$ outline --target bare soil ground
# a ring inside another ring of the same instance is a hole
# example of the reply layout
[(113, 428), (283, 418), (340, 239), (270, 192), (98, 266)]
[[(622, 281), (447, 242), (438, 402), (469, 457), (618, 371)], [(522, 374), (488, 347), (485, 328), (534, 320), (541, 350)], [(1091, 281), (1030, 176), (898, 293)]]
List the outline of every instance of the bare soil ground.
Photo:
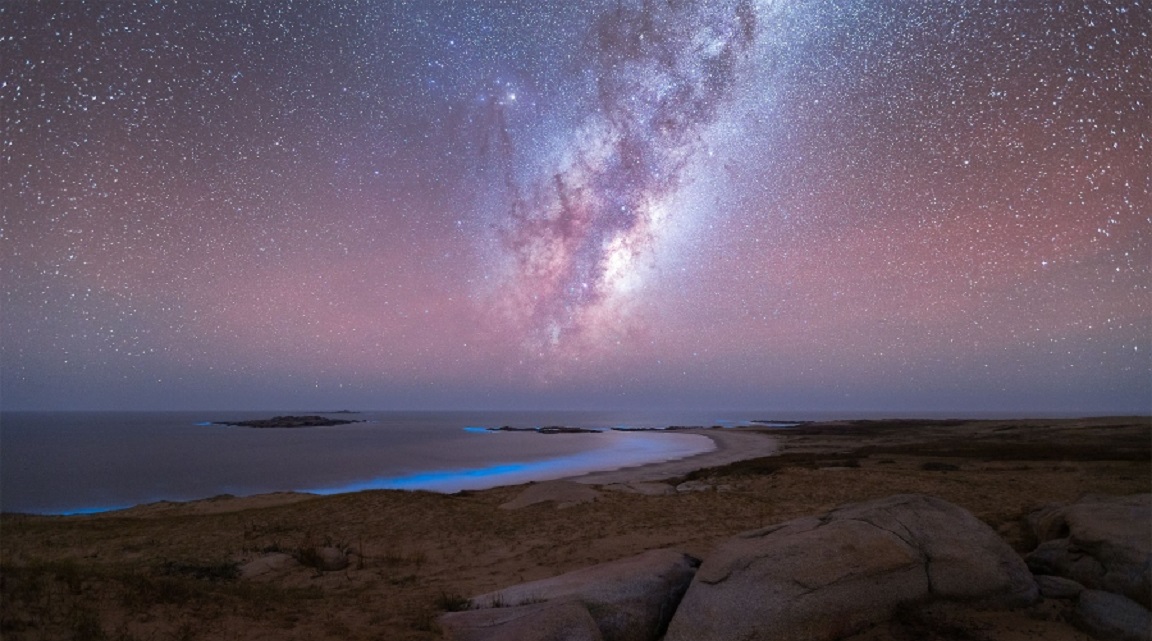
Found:
[[(606, 490), (596, 501), (561, 509), (547, 503), (516, 510), (498, 509), (525, 489), (517, 486), (446, 495), (423, 492), (375, 491), (326, 497), (284, 494), (155, 505), (93, 516), (55, 517), (6, 514), (0, 517), (0, 634), (6, 641), (52, 639), (180, 640), (201, 639), (437, 639), (436, 616), (462, 605), (465, 597), (670, 545), (703, 557), (720, 541), (738, 532), (829, 509), (839, 504), (907, 492), (929, 493), (969, 509), (1023, 553), (1035, 545), (1023, 525), (1022, 516), (1046, 503), (1072, 501), (1088, 493), (1127, 494), (1152, 491), (1152, 420), (1145, 416), (1067, 420), (838, 422), (784, 430), (741, 428), (740, 438), (772, 438), (781, 453), (688, 472), (700, 461), (670, 471), (685, 471), (672, 481), (698, 480), (713, 485), (713, 490), (654, 496)], [(910, 611), (857, 637), (859, 641), (892, 639), (1087, 639), (1067, 623), (1068, 603), (1046, 601), (1022, 613), (985, 612), (950, 606)], [(305, 562), (255, 578), (239, 579), (238, 565), (280, 551)], [(351, 562), (345, 571), (321, 572), (307, 565), (324, 545), (349, 550)], [(651, 480), (651, 468), (634, 477)]]

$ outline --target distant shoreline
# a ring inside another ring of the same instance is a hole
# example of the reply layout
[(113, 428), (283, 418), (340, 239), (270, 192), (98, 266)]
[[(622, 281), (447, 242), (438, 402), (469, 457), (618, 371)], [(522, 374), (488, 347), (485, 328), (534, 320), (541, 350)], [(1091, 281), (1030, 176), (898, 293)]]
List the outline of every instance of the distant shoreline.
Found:
[[(9, 511), (3, 514), (86, 515), (141, 509), (159, 505), (168, 506), (205, 502), (227, 503), (240, 510), (240, 504), (258, 504), (266, 502), (260, 496), (274, 496), (277, 503), (287, 497), (304, 497), (333, 495), (380, 489), (426, 490), (450, 495), (460, 489), (477, 490), (513, 486), (538, 481), (564, 479), (587, 485), (623, 484), (655, 481), (686, 476), (696, 471), (789, 452), (847, 450), (857, 441), (853, 435), (874, 437), (886, 434), (880, 442), (900, 441), (923, 429), (935, 429), (964, 424), (1002, 423), (1005, 429), (1020, 429), (1033, 425), (1097, 419), (901, 419), (871, 419), (828, 421), (807, 421), (794, 427), (769, 427), (756, 421), (732, 428), (645, 429), (627, 430), (615, 433), (644, 433), (647, 438), (666, 438), (652, 434), (681, 434), (707, 437), (712, 445), (711, 449), (665, 460), (621, 466), (606, 462), (599, 468), (587, 466), (578, 473), (566, 474), (547, 469), (547, 460), (537, 461), (537, 470), (530, 469), (504, 479), (497, 473), (490, 475), (494, 482), (484, 482), (458, 489), (412, 486), (387, 487), (355, 482), (327, 490), (303, 488), (260, 491), (255, 493), (206, 495), (199, 498), (146, 501), (77, 509)], [(483, 470), (458, 468), (426, 473), (483, 476)], [(1152, 421), (1150, 417), (1132, 417), (1139, 421)], [(417, 472), (407, 476), (419, 477), (427, 474)]]

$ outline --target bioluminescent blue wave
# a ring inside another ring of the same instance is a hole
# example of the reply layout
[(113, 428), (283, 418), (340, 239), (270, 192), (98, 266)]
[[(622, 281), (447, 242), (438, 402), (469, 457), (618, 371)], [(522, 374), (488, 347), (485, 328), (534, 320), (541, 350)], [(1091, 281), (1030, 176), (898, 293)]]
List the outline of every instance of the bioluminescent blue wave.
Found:
[(458, 470), (448, 470), (424, 472), (394, 477), (384, 477), (350, 484), (334, 488), (314, 489), (305, 491), (320, 494), (334, 494), (375, 489), (443, 490), (458, 484), (477, 479), (491, 479), (495, 477), (527, 473), (536, 470), (546, 470), (553, 465), (553, 461), (541, 461), (543, 462), (499, 464), (481, 468)]
[(597, 449), (573, 455), (528, 462), (503, 462), (481, 467), (421, 472), (402, 475), (380, 477), (332, 487), (302, 490), (318, 494), (334, 494), (369, 490), (394, 489), (451, 492), (575, 476), (596, 471), (616, 469), (682, 458), (707, 451), (715, 447), (711, 440), (699, 435), (677, 435), (673, 437), (653, 438), (649, 435), (616, 432), (611, 434), (611, 441)]
[(47, 512), (51, 514), (63, 516), (84, 515), (95, 514), (126, 509), (133, 507), (131, 504), (125, 504), (121, 505), (81, 507), (63, 511)]

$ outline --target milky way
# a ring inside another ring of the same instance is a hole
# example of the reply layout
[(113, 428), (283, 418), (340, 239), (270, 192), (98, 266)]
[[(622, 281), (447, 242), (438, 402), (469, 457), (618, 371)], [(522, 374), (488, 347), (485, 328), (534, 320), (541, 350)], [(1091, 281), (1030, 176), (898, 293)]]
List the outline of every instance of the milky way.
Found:
[(677, 213), (668, 211), (668, 197), (677, 190), (707, 128), (730, 99), (740, 58), (756, 34), (756, 15), (749, 1), (736, 2), (685, 3), (673, 9), (663, 3), (647, 2), (639, 8), (620, 7), (603, 15), (594, 25), (591, 70), (595, 77), (597, 111), (574, 135), (560, 167), (527, 190), (527, 197), (514, 199), (506, 240), (515, 257), (515, 291), (508, 303), (542, 333), (545, 345), (556, 346), (589, 331), (621, 329), (616, 308), (628, 294), (665, 227), (674, 224)]
[(915, 412), (1152, 412), (1152, 112), (1152, 9), (1137, 0), (1016, 1), (600, 0), (548, 3), (508, 0), (157, 3), (155, 2), (0, 2), (0, 398), (4, 408), (364, 407), (369, 408), (701, 408)]

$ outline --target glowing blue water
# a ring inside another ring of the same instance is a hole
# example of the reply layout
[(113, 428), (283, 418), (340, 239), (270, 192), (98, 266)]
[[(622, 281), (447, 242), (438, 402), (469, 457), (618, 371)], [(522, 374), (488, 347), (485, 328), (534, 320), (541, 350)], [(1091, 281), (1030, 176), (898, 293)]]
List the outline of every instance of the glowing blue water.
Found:
[[(429, 471), (396, 476), (383, 476), (334, 487), (313, 488), (305, 491), (321, 494), (341, 493), (375, 489), (405, 489), (450, 492), (574, 476), (598, 470), (617, 469), (657, 461), (674, 460), (713, 449), (714, 445), (706, 436), (683, 434), (624, 433), (610, 432), (591, 435), (564, 435), (560, 436), (588, 439), (592, 449), (574, 454), (547, 458), (535, 461), (494, 463), (483, 467)], [(540, 435), (541, 439), (557, 435)], [(498, 433), (483, 429), (490, 434)]]
[(68, 515), (80, 515), (95, 514), (126, 509), (133, 507), (131, 504), (122, 504), (120, 505), (98, 506), (93, 506), (78, 508), (57, 512), (51, 514)]
[[(341, 417), (366, 421), (337, 427), (301, 429), (248, 429), (213, 425), (212, 421), (263, 418), (286, 412), (60, 413), (0, 413), (0, 510), (7, 512), (62, 513), (92, 513), (163, 500), (190, 500), (224, 494), (244, 495), (291, 490), (331, 493), (385, 488), (454, 491), (567, 476), (689, 456), (712, 447), (710, 439), (691, 435), (609, 431), (610, 427), (664, 427), (671, 424), (739, 424), (756, 416), (560, 413), (365, 413)], [(518, 427), (562, 425), (604, 429), (601, 433), (543, 435), (530, 432), (494, 432), (485, 428), (507, 425)]]

